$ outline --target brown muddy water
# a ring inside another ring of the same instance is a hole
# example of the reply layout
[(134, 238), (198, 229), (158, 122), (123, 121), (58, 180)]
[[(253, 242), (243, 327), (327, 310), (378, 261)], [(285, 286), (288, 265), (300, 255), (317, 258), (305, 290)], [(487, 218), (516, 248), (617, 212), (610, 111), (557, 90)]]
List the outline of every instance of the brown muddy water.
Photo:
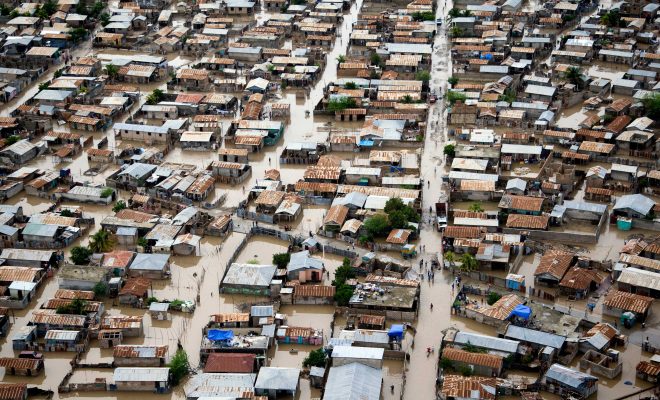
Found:
[[(116, 306), (107, 300), (106, 305), (109, 314), (144, 315), (145, 337), (124, 340), (129, 344), (167, 344), (171, 357), (180, 341), (188, 353), (192, 367), (198, 365), (202, 329), (211, 314), (238, 311), (250, 303), (268, 300), (252, 296), (231, 296), (218, 294), (218, 285), (224, 273), (227, 261), (245, 236), (235, 231), (223, 240), (209, 237), (202, 239), (201, 257), (172, 257), (172, 279), (154, 283), (152, 295), (159, 298), (191, 300), (201, 298), (194, 314), (173, 313), (168, 321), (152, 321), (146, 311)], [(452, 275), (438, 272), (433, 282), (423, 281), (416, 335), (407, 334), (402, 347), (412, 356), (409, 364), (386, 360), (383, 370), (383, 399), (434, 399), (437, 368), (435, 357), (426, 357), (425, 347), (439, 348), (443, 330), (450, 327), (494, 335), (496, 330), (467, 319), (450, 315)], [(328, 63), (319, 82), (307, 91), (286, 91), (278, 101), (291, 103), (291, 117), (287, 124), (283, 140), (259, 154), (249, 157), (254, 173), (244, 184), (247, 189), (270, 168), (280, 168), (285, 183), (292, 183), (302, 177), (304, 166), (279, 165), (279, 155), (287, 142), (302, 141), (326, 141), (329, 129), (355, 129), (356, 125), (305, 115), (305, 111), (311, 111), (322, 96), (324, 86), (336, 79), (336, 56), (346, 53), (351, 26), (356, 21), (362, 2), (358, 1), (345, 16), (336, 45), (328, 55)], [(446, 110), (443, 103), (429, 106), (429, 132), (421, 155), (422, 177), (431, 184), (424, 185), (423, 200), (424, 219), (429, 219), (428, 209), (440, 196), (444, 162), (441, 149), (447, 139)], [(623, 377), (609, 383), (601, 379), (598, 399), (607, 399), (631, 392), (644, 384), (634, 379), (634, 367), (639, 359), (646, 358), (637, 346), (629, 345), (623, 354), (625, 365)], [(326, 339), (330, 336), (334, 307), (287, 305), (280, 308), (290, 325), (322, 327)], [(33, 378), (2, 376), (2, 382), (24, 382), (57, 391), (58, 384), (70, 369), (71, 353), (46, 353), (45, 374)], [(435, 40), (431, 89), (446, 91), (448, 77), (452, 68), (444, 26)], [(270, 262), (273, 254), (286, 251), (287, 244), (276, 239), (252, 237), (238, 257), (236, 262)], [(50, 157), (42, 156), (30, 164), (46, 169), (70, 168), (76, 180), (101, 184), (114, 169), (109, 168), (94, 177), (82, 174), (90, 167), (85, 156), (80, 155), (71, 163), (55, 164)], [(594, 259), (616, 258), (627, 234), (608, 226), (597, 245), (584, 247)], [(268, 354), (270, 366), (298, 367), (313, 347), (296, 345), (275, 346)], [(111, 392), (55, 394), (55, 398), (175, 399), (185, 398), (180, 386), (170, 395), (161, 395)], [(318, 228), (326, 211), (325, 207), (305, 207), (301, 220), (292, 226), (296, 232), (305, 234)], [(166, 161), (189, 163), (202, 168), (215, 158), (215, 154), (185, 151), (176, 148), (166, 156)], [(440, 252), (441, 236), (428, 224), (423, 224), (419, 243), (426, 247), (420, 258), (428, 259)], [(217, 185), (216, 196), (227, 195), (223, 208), (235, 207), (245, 198), (241, 186)], [(8, 203), (23, 205), (26, 214), (42, 212), (50, 205), (45, 200), (26, 196), (15, 196)], [(91, 349), (82, 357), (85, 363), (112, 361), (112, 350), (98, 348), (96, 341), (92, 341)], [(109, 370), (77, 370), (71, 379), (73, 383), (90, 382), (97, 378), (112, 379)], [(0, 110), (0, 115), (5, 115), (35, 94), (39, 83), (52, 77), (53, 69), (30, 89)], [(55, 278), (50, 280), (39, 290), (38, 297), (30, 306), (37, 308), (54, 294), (58, 286)], [(109, 131), (96, 133), (80, 132), (84, 137), (93, 136), (95, 144), (107, 135), (112, 150), (132, 143), (118, 141)], [(25, 325), (33, 309), (17, 310), (8, 338), (20, 327)], [(97, 223), (110, 213), (109, 207), (84, 205), (85, 214), (95, 217)], [(299, 399), (320, 398), (320, 391), (311, 388), (307, 380), (301, 380)], [(342, 261), (339, 256), (315, 254), (332, 274)], [(521, 269), (529, 279), (538, 263), (538, 257), (528, 256)], [(581, 110), (567, 110), (559, 120), (568, 124), (580, 123), (577, 115)], [(7, 337), (0, 340), (0, 356), (16, 356)], [(186, 65), (194, 60), (172, 55), (168, 57), (171, 66)], [(589, 74), (617, 74), (621, 71), (608, 71), (605, 66), (593, 66)], [(143, 97), (156, 87), (165, 88), (165, 83), (141, 86)], [(75, 58), (94, 52), (86, 45), (73, 52)], [(452, 5), (451, 0), (439, 6), (438, 15), (446, 15)], [(335, 335), (344, 327), (345, 320), (340, 317), (335, 321)], [(539, 3), (531, 0), (525, 7), (535, 9)], [(261, 12), (257, 17), (263, 21), (269, 14)], [(86, 234), (78, 243), (86, 244), (89, 239)], [(624, 380), (634, 381), (634, 386), (623, 385)], [(352, 159), (355, 155), (341, 155), (344, 160)], [(389, 385), (395, 385), (394, 395), (389, 392)], [(120, 193), (121, 198), (128, 199), (129, 193)], [(389, 253), (390, 257), (401, 258), (399, 254)], [(409, 265), (418, 268), (417, 259)]]

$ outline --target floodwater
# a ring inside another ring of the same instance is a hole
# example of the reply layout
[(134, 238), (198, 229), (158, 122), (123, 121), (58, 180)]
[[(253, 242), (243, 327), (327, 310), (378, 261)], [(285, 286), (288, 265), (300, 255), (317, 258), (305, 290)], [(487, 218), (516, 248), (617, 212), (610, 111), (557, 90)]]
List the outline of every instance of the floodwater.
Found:
[[(201, 330), (211, 314), (242, 311), (247, 304), (269, 300), (253, 296), (219, 295), (218, 286), (233, 251), (244, 238), (244, 234), (236, 231), (223, 239), (207, 237), (202, 240), (200, 257), (172, 257), (171, 280), (154, 282), (151, 295), (161, 299), (199, 300), (197, 309), (193, 315), (173, 312), (167, 321), (153, 321), (146, 311), (117, 306), (107, 301), (108, 314), (144, 315), (144, 337), (125, 339), (128, 344), (168, 344), (171, 357), (179, 342), (187, 350), (192, 367), (199, 365), (199, 347), (202, 337)], [(402, 347), (411, 355), (409, 363), (386, 360), (383, 370), (383, 398), (388, 399), (434, 399), (438, 359), (426, 356), (426, 347), (439, 348), (443, 330), (450, 327), (495, 335), (493, 328), (449, 314), (453, 297), (450, 289), (452, 275), (438, 272), (433, 282), (422, 281), (420, 306), (415, 335), (407, 333)], [(239, 186), (217, 185), (215, 196), (227, 195), (223, 208), (231, 209), (244, 199), (243, 184), (247, 189), (270, 168), (280, 169), (285, 183), (293, 183), (302, 177), (304, 166), (279, 165), (279, 155), (288, 141), (325, 141), (331, 129), (356, 129), (356, 124), (338, 123), (326, 117), (306, 116), (323, 96), (323, 87), (336, 79), (336, 57), (347, 52), (349, 34), (363, 2), (359, 0), (344, 17), (336, 44), (328, 54), (326, 67), (318, 83), (308, 90), (287, 90), (277, 101), (291, 103), (291, 114), (282, 141), (258, 154), (250, 154), (253, 175)], [(432, 217), (426, 212), (441, 195), (441, 181), (445, 165), (441, 150), (447, 139), (446, 112), (443, 101), (429, 107), (429, 129), (421, 156), (422, 178), (431, 183), (423, 188), (424, 221)], [(285, 305), (279, 311), (287, 315), (287, 323), (293, 326), (309, 326), (323, 329), (325, 338), (329, 338), (334, 307)], [(47, 353), (44, 374), (33, 378), (4, 376), (2, 382), (24, 382), (55, 390), (70, 367), (72, 353)], [(608, 383), (602, 379), (598, 398), (605, 399), (631, 392), (644, 384), (634, 379), (634, 367), (642, 355), (638, 346), (629, 345), (624, 354), (625, 366), (622, 378)], [(445, 91), (452, 66), (446, 31), (442, 26), (434, 44), (431, 87), (434, 92)], [(287, 251), (287, 243), (270, 238), (252, 237), (238, 256), (237, 262), (270, 263), (273, 254)], [(84, 155), (80, 155), (71, 163), (56, 164), (49, 156), (41, 156), (32, 164), (45, 169), (70, 168), (76, 180), (100, 183), (114, 170), (109, 168), (94, 176), (83, 175), (90, 167)], [(583, 248), (595, 259), (615, 259), (627, 235), (608, 225), (598, 244)], [(274, 347), (268, 354), (270, 366), (299, 367), (313, 346), (287, 345)], [(306, 206), (301, 219), (292, 226), (294, 232), (306, 234), (317, 230), (326, 211), (324, 207)], [(216, 158), (213, 152), (191, 152), (175, 148), (166, 157), (166, 161), (188, 163), (202, 168)], [(430, 224), (424, 223), (419, 244), (426, 246), (421, 258), (427, 259), (441, 252), (441, 236)], [(50, 205), (45, 200), (21, 195), (11, 199), (9, 203), (22, 205), (27, 214), (41, 212)], [(54, 398), (102, 398), (135, 399), (136, 393), (100, 393), (55, 394)], [(35, 93), (39, 83), (52, 77), (53, 69), (27, 91), (0, 110), (0, 115), (7, 115)], [(112, 361), (112, 350), (99, 348), (93, 340), (92, 346), (82, 359), (85, 363)], [(91, 382), (98, 377), (112, 378), (108, 370), (76, 370), (71, 383)], [(45, 282), (32, 306), (37, 307), (57, 290), (57, 278)], [(111, 131), (103, 133), (78, 132), (86, 137), (93, 136), (95, 144), (107, 135), (112, 150), (132, 143), (117, 141)], [(559, 124), (572, 127), (581, 121), (581, 108), (562, 113)], [(315, 254), (330, 272), (330, 279), (342, 260), (334, 255)], [(84, 205), (85, 213), (96, 218), (98, 230), (100, 220), (110, 213), (109, 207)], [(26, 325), (32, 310), (16, 310), (10, 337), (20, 327)], [(589, 74), (612, 78), (622, 72), (595, 64), (588, 70)], [(320, 398), (320, 393), (302, 379), (299, 399)], [(538, 261), (538, 256), (528, 256), (520, 269), (530, 280)], [(138, 394), (143, 399), (180, 399), (185, 397), (180, 386), (170, 395)], [(10, 340), (1, 338), (0, 356), (15, 356)], [(176, 67), (189, 64), (193, 59), (169, 55), (169, 64)], [(141, 103), (152, 89), (165, 87), (164, 82), (141, 86)], [(451, 0), (438, 6), (437, 15), (445, 17), (452, 4)], [(72, 53), (75, 58), (94, 51), (86, 45)], [(340, 315), (335, 321), (335, 333), (339, 332), (346, 322)], [(269, 14), (260, 11), (257, 18), (262, 22)], [(538, 2), (530, 1), (525, 7), (537, 8)], [(623, 385), (624, 380), (632, 380), (636, 386)], [(356, 156), (351, 154), (340, 157), (348, 161)], [(408, 263), (419, 271), (417, 261)], [(78, 242), (85, 244), (89, 232)], [(120, 193), (121, 198), (128, 199), (129, 193)], [(393, 395), (389, 390), (390, 384), (395, 386)], [(392, 257), (399, 259), (401, 255), (390, 253)], [(139, 105), (135, 105), (130, 112), (137, 111)]]

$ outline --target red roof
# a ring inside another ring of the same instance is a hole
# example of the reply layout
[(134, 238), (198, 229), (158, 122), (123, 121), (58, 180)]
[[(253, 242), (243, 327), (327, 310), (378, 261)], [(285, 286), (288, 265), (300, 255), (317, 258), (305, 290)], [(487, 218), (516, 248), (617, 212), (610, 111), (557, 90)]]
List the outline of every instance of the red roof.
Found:
[(219, 353), (211, 353), (209, 356), (204, 369), (204, 373), (252, 373), (254, 370), (255, 354), (241, 354)]

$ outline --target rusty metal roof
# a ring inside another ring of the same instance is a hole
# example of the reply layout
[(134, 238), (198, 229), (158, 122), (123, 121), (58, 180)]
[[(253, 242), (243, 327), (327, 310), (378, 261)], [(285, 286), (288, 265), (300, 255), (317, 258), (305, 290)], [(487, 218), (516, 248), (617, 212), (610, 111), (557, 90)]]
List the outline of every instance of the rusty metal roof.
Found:
[(336, 289), (334, 286), (324, 285), (296, 285), (294, 292), (294, 297), (323, 297), (330, 298), (334, 297)]
[(69, 299), (74, 300), (72, 299), (94, 300), (94, 293), (91, 291), (74, 290), (62, 289), (58, 289), (53, 297), (60, 299)]
[(611, 290), (605, 298), (603, 305), (607, 307), (621, 309), (621, 310), (630, 311), (641, 314), (645, 313), (653, 303), (654, 299), (650, 297), (640, 295), (616, 290)]
[(204, 373), (249, 373), (253, 372), (256, 355), (254, 354), (248, 354), (240, 353), (236, 354), (228, 353), (213, 353), (209, 355), (204, 368)]
[(383, 326), (385, 323), (385, 316), (377, 315), (367, 315), (363, 314), (359, 316), (359, 324), (374, 325)]
[(0, 399), (7, 400), (22, 400), (26, 397), (27, 387), (26, 383), (10, 384), (0, 383)]
[(618, 330), (608, 323), (604, 323), (600, 322), (602, 323), (598, 323), (590, 329), (584, 334), (584, 337), (591, 337), (599, 333), (601, 334), (609, 340), (610, 340), (619, 334)]
[(571, 265), (574, 255), (575, 254), (556, 250), (550, 250), (541, 257), (540, 263), (537, 267), (534, 274), (536, 276), (543, 274), (549, 274), (558, 280), (562, 279)]
[(135, 253), (131, 251), (119, 250), (115, 250), (111, 252), (103, 254), (103, 260), (101, 265), (108, 268), (123, 267), (128, 267), (133, 259), (135, 255)]
[(336, 193), (337, 191), (338, 185), (333, 183), (317, 182), (308, 182), (303, 180), (296, 182), (295, 186), (295, 190), (298, 192), (302, 191), (309, 192), (332, 193)]
[(81, 315), (75, 315), (55, 314), (53, 310), (36, 310), (30, 319), (31, 324), (43, 324), (59, 326), (64, 326), (81, 327), (85, 325), (86, 317)]
[(500, 369), (503, 363), (503, 359), (501, 356), (484, 353), (474, 353), (463, 350), (450, 347), (443, 349), (442, 358), (463, 363), (470, 365), (474, 365), (483, 366), (495, 369)]
[(119, 295), (133, 295), (139, 297), (144, 296), (148, 291), (151, 286), (151, 281), (146, 278), (132, 278), (127, 280), (123, 288), (119, 291)]
[(34, 282), (37, 277), (43, 270), (40, 268), (27, 267), (11, 266), (0, 266), (0, 281), (12, 282), (15, 281), (30, 282)]
[(487, 400), (496, 400), (496, 392), (497, 382), (496, 378), (491, 378), (475, 376), (449, 375), (445, 375), (441, 391), (448, 398), (461, 398)]
[(279, 205), (282, 201), (285, 195), (285, 193), (281, 191), (267, 190), (263, 190), (259, 195), (255, 201), (255, 204), (259, 205), (274, 206)]
[(637, 372), (638, 372), (652, 376), (660, 376), (660, 364), (654, 364), (650, 362), (646, 361), (642, 361), (640, 362), (639, 362), (636, 368)]
[(346, 206), (340, 205), (331, 206), (323, 222), (325, 224), (332, 223), (337, 225), (342, 226), (345, 221), (348, 214), (349, 210)]
[(118, 358), (165, 358), (168, 350), (168, 345), (155, 345), (151, 346), (147, 345), (116, 345), (113, 349), (113, 357)]
[(493, 304), (491, 306), (487, 306), (476, 310), (482, 315), (502, 321), (506, 320), (507, 318), (511, 316), (511, 312), (519, 305), (523, 304), (524, 300), (518, 296), (514, 294), (508, 294), (503, 296)]
[(387, 243), (398, 244), (406, 244), (411, 233), (411, 231), (407, 229), (393, 229), (388, 236), (386, 240)]
[(567, 271), (563, 278), (560, 282), (560, 286), (567, 288), (578, 290), (582, 290), (589, 289), (592, 282), (599, 283), (603, 282), (604, 276), (594, 270), (577, 267), (573, 267)]
[(579, 151), (607, 154), (611, 153), (615, 146), (614, 144), (606, 143), (601, 143), (589, 141), (585, 141), (580, 144)]
[(140, 223), (147, 222), (156, 217), (156, 215), (134, 210), (128, 209), (123, 209), (116, 213), (115, 217), (119, 219), (130, 220)]
[[(40, 364), (43, 364), (43, 361), (38, 359), (22, 358), (10, 358), (4, 357), (0, 359), (0, 367), (5, 367), (6, 369), (10, 369), (14, 368), (17, 370), (25, 370), (29, 369), (35, 372), (40, 366)], [(6, 398), (0, 395), (0, 399)]]
[(443, 236), (449, 238), (458, 238), (477, 239), (482, 236), (482, 231), (480, 227), (455, 226), (449, 226), (445, 228)]
[[(74, 300), (70, 299), (64, 299), (54, 298), (48, 300), (43, 306), (44, 309), (55, 309), (66, 306), (70, 305)], [(92, 313), (93, 312), (98, 312), (100, 309), (103, 303), (99, 302), (87, 301), (84, 304), (83, 311)]]
[(250, 313), (223, 313), (219, 314), (214, 314), (210, 316), (211, 320), (214, 322), (219, 323), (242, 322), (248, 322), (250, 317)]
[(537, 229), (546, 229), (548, 225), (549, 217), (546, 215), (539, 216), (525, 215), (513, 214), (508, 216), (506, 226), (510, 228)]

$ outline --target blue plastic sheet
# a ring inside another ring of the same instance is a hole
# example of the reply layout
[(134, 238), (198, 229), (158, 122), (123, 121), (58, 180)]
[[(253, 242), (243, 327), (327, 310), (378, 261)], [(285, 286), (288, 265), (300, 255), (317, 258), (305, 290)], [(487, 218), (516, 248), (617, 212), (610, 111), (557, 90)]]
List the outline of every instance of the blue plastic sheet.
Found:
[(403, 338), (404, 326), (400, 324), (396, 324), (391, 326), (389, 332), (388, 331), (388, 336), (392, 337)]
[(230, 340), (234, 337), (233, 331), (229, 330), (210, 329), (208, 333), (208, 339), (213, 341), (217, 341)]
[(530, 307), (523, 305), (517, 305), (511, 313), (511, 316), (516, 316), (522, 318), (526, 320), (531, 316), (532, 311)]

